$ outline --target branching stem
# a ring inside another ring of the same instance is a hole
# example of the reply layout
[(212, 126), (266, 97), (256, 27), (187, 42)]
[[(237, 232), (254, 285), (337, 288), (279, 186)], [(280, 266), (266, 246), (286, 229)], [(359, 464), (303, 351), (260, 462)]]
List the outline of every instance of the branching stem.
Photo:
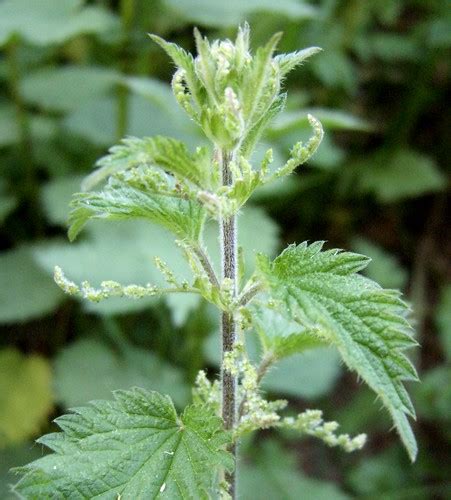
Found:
[[(222, 274), (223, 278), (229, 278), (232, 282), (232, 289), (233, 297), (237, 296), (238, 270), (237, 227), (236, 215), (225, 218), (220, 221), (220, 232), (222, 263)], [(222, 416), (226, 430), (233, 430), (237, 417), (237, 377), (222, 367)], [(223, 311), (221, 324), (222, 342), (222, 353), (223, 361), (226, 353), (232, 351), (234, 347), (236, 339), (236, 322), (232, 313)], [(222, 176), (222, 181), (223, 185), (227, 186), (232, 184), (232, 173), (230, 169), (230, 163), (233, 158), (233, 153), (223, 151), (221, 154)], [(229, 486), (229, 493), (232, 499), (236, 499), (236, 474), (233, 472), (226, 474), (226, 480)], [(233, 455), (236, 462), (236, 442), (230, 446), (229, 450)]]
[(241, 294), (239, 298), (238, 305), (239, 306), (244, 306), (248, 304), (259, 292), (263, 290), (264, 287), (262, 283), (255, 283), (255, 284), (248, 288), (249, 289), (242, 292), (245, 292)]
[(220, 285), (217, 277), (213, 267), (208, 256), (203, 249), (199, 246), (194, 246), (193, 250), (205, 272), (206, 272), (212, 285), (220, 289)]

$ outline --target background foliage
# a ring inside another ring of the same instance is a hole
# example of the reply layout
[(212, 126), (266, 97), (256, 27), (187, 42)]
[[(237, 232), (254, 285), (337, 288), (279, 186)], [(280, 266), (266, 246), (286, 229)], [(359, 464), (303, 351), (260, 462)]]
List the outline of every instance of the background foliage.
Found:
[[(386, 287), (401, 287), (414, 305), (418, 339), (422, 347), (415, 361), (424, 383), (411, 386), (419, 418), (416, 427), (420, 450), (418, 461), (411, 467), (375, 398), (340, 366), (336, 353), (325, 348), (289, 358), (266, 378), (266, 387), (273, 395), (290, 397), (299, 410), (319, 405), (328, 420), (338, 419), (344, 432), (369, 432), (369, 443), (363, 452), (346, 456), (307, 439), (301, 442), (289, 433), (261, 433), (243, 444), (242, 498), (255, 498), (256, 485), (272, 498), (369, 498), (412, 499), (445, 498), (447, 489), (446, 444), (449, 439), (451, 334), (450, 236), (446, 225), (449, 185), (448, 150), (449, 116), (444, 105), (449, 80), (451, 13), (446, 2), (438, 0), (318, 0), (240, 1), (182, 0), (1, 0), (0, 7), (0, 410), (1, 498), (8, 498), (9, 467), (26, 463), (43, 452), (32, 440), (53, 428), (52, 420), (69, 408), (95, 398), (111, 398), (110, 390), (138, 386), (169, 393), (180, 407), (189, 401), (189, 387), (198, 369), (207, 365), (212, 375), (217, 365), (217, 319), (208, 306), (189, 296), (134, 302), (116, 298), (95, 306), (65, 298), (50, 278), (56, 263), (65, 269), (69, 278), (79, 282), (87, 278), (95, 285), (108, 278), (125, 283), (159, 283), (151, 258), (159, 254), (182, 276), (186, 272), (176, 247), (161, 229), (148, 224), (92, 223), (78, 243), (69, 244), (65, 235), (68, 200), (99, 156), (121, 136), (168, 134), (195, 146), (204, 140), (176, 104), (168, 85), (173, 69), (163, 52), (145, 36), (150, 31), (192, 49), (192, 27), (197, 24), (212, 38), (234, 36), (237, 23), (248, 18), (253, 29), (253, 46), (259, 45), (276, 30), (284, 30), (281, 52), (318, 44), (325, 50), (288, 78), (289, 99), (286, 110), (272, 125), (260, 149), (274, 147), (276, 167), (294, 142), (308, 133), (307, 112), (313, 113), (325, 125), (326, 137), (314, 159), (296, 175), (268, 189), (263, 188), (239, 220), (245, 259), (251, 261), (253, 249), (273, 254), (293, 241), (328, 239), (328, 245), (352, 249), (373, 257), (367, 274)], [(210, 227), (209, 247), (217, 247), (216, 228)]]

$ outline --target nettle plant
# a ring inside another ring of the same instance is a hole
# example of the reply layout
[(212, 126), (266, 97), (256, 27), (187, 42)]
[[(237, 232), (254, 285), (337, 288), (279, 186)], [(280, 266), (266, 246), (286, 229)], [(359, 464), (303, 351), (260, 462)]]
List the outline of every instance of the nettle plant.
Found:
[[(191, 269), (192, 281), (179, 280), (161, 258), (155, 261), (167, 281), (166, 289), (147, 285), (125, 285), (105, 280), (97, 290), (86, 281), (79, 286), (67, 279), (58, 267), (54, 278), (63, 291), (95, 302), (117, 296), (137, 298), (173, 293), (196, 293), (218, 308), (221, 316), (222, 360), (220, 380), (210, 381), (203, 370), (197, 375), (192, 403), (179, 415), (169, 396), (137, 388), (115, 392), (113, 401), (95, 401), (55, 420), (62, 432), (47, 435), (37, 440), (54, 452), (18, 470), (23, 475), (14, 490), (25, 498), (235, 498), (237, 445), (242, 436), (260, 429), (293, 429), (304, 435), (316, 436), (330, 446), (337, 446), (349, 452), (362, 448), (366, 435), (337, 434), (337, 422), (324, 422), (320, 410), (308, 410), (296, 416), (283, 414), (287, 401), (266, 399), (259, 386), (266, 374), (280, 359), (318, 346), (331, 345), (338, 349), (346, 365), (372, 388), (388, 411), (412, 461), (418, 450), (407, 416), (414, 417), (414, 409), (402, 381), (417, 380), (416, 371), (402, 351), (416, 344), (407, 319), (409, 310), (397, 291), (385, 289), (357, 273), (368, 265), (368, 257), (335, 249), (323, 250), (324, 242), (292, 244), (273, 260), (264, 255), (256, 256), (256, 269), (248, 280), (239, 251), (238, 225), (240, 212), (256, 188), (289, 175), (313, 155), (324, 136), (321, 125), (313, 116), (308, 117), (314, 133), (307, 143), (294, 144), (288, 161), (278, 168), (271, 168), (272, 153), (269, 149), (259, 165), (251, 164), (252, 153), (267, 125), (284, 108), (285, 96), (281, 89), (285, 75), (320, 50), (314, 47), (288, 54), (273, 55), (281, 35), (276, 34), (253, 55), (249, 49), (249, 27), (240, 27), (234, 44), (230, 40), (210, 42), (195, 30), (198, 55), (194, 58), (183, 49), (156, 36), (151, 38), (167, 52), (177, 67), (171, 84), (177, 101), (210, 140), (212, 147), (200, 147), (193, 153), (179, 140), (163, 137), (125, 139), (98, 162), (99, 168), (85, 180), (85, 191), (73, 197), (69, 236), (72, 241), (90, 219), (120, 219), (143, 218), (161, 225), (173, 233)], [(218, 273), (203, 242), (203, 228), (208, 218), (218, 222), (222, 259), (222, 273)], [(261, 358), (252, 362), (246, 348), (246, 336), (251, 329), (257, 333), (261, 346)], [(91, 189), (106, 179), (104, 187), (97, 192)]]

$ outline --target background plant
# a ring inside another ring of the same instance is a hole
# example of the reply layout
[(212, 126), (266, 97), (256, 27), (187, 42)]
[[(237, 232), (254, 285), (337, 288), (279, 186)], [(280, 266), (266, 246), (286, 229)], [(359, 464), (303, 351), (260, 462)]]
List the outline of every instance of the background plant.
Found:
[[(193, 378), (205, 361), (216, 364), (208, 334), (216, 325), (199, 321), (210, 313), (195, 300), (171, 300), (155, 308), (151, 299), (139, 303), (110, 300), (81, 313), (77, 303), (64, 301), (49, 278), (57, 261), (79, 282), (97, 273), (98, 281), (111, 277), (123, 283), (158, 280), (160, 275), (135, 264), (160, 253), (171, 266), (176, 264), (166, 236), (137, 227), (92, 225), (87, 238), (72, 246), (55, 237), (64, 233), (65, 207), (80, 181), (72, 175), (85, 175), (96, 157), (125, 132), (135, 135), (171, 134), (195, 146), (200, 141), (192, 127), (173, 106), (166, 87), (155, 80), (127, 76), (152, 74), (167, 80), (173, 68), (142, 34), (150, 30), (190, 47), (191, 22), (212, 27), (211, 38), (231, 36), (230, 28), (247, 16), (254, 26), (253, 44), (258, 45), (279, 28), (286, 32), (280, 50), (286, 51), (319, 44), (326, 50), (286, 81), (291, 96), (286, 113), (274, 125), (265, 139), (282, 158), (306, 126), (307, 107), (313, 107), (326, 128), (326, 139), (301, 176), (258, 195), (258, 209), (249, 209), (240, 224), (259, 225), (259, 240), (248, 243), (249, 248), (275, 254), (279, 234), (286, 243), (327, 237), (331, 246), (351, 247), (375, 258), (367, 271), (385, 286), (408, 286), (417, 310), (422, 353), (418, 363), (426, 383), (415, 389), (423, 452), (414, 468), (407, 468), (394, 440), (384, 435), (389, 424), (374, 418), (373, 397), (360, 387), (352, 401), (355, 378), (341, 373), (337, 361), (316, 374), (314, 357), (293, 358), (268, 376), (267, 387), (275, 394), (287, 395), (302, 409), (311, 405), (322, 407), (328, 417), (340, 421), (345, 431), (354, 432), (374, 426), (364, 454), (335, 457), (334, 452), (304, 440), (298, 452), (290, 433), (278, 433), (257, 455), (260, 461), (251, 466), (254, 477), (264, 477), (269, 489), (296, 485), (285, 493), (296, 498), (296, 486), (311, 487), (312, 495), (379, 494), (424, 498), (444, 491), (444, 449), (448, 397), (443, 388), (448, 378), (447, 357), (446, 233), (441, 227), (447, 205), (444, 193), (446, 148), (443, 97), (447, 82), (447, 15), (441, 2), (382, 2), (369, 5), (358, 2), (325, 2), (314, 8), (286, 1), (275, 15), (232, 6), (177, 9), (175, 3), (163, 2), (149, 13), (145, 2), (124, 2), (120, 10), (105, 2), (80, 13), (75, 2), (65, 2), (67, 9), (55, 9), (53, 2), (34, 2), (34, 11), (16, 1), (2, 3), (2, 108), (1, 112), (3, 239), (1, 308), (4, 352), (1, 369), (8, 373), (23, 372), (23, 383), (13, 376), (15, 388), (1, 394), (22, 395), (23, 407), (17, 406), (17, 399), (7, 400), (0, 407), (16, 409), (2, 417), (6, 468), (30, 460), (25, 454), (42, 453), (35, 447), (10, 447), (45, 430), (47, 418), (90, 399), (107, 397), (110, 389), (138, 385), (163, 391), (178, 386), (173, 396), (182, 405), (187, 399), (182, 373)], [(270, 458), (281, 444), (301, 459), (306, 472), (323, 480), (322, 484), (307, 481), (290, 461), (286, 465), (290, 479), (279, 483), (281, 472)], [(295, 368), (303, 384), (288, 384)], [(343, 491), (331, 490), (326, 480), (339, 482)], [(153, 336), (142, 330), (141, 324), (152, 324)], [(108, 248), (112, 259), (95, 258)], [(54, 31), (46, 24), (49, 18), (56, 20)], [(336, 114), (335, 109), (347, 110), (354, 115)], [(120, 37), (118, 14), (122, 14), (122, 33)], [(12, 438), (10, 428), (22, 430)], [(137, 242), (132, 252), (127, 241)], [(322, 351), (322, 359), (335, 355)], [(40, 406), (31, 397), (38, 394)], [(262, 207), (273, 216), (262, 215)], [(205, 358), (199, 354), (205, 344)], [(30, 377), (35, 384), (30, 392)]]

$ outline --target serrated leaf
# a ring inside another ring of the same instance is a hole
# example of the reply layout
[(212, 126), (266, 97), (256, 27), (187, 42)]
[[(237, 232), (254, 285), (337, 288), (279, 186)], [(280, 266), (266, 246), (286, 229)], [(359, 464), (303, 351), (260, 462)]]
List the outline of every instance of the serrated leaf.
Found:
[(372, 259), (365, 271), (364, 274), (384, 287), (391, 288), (404, 288), (408, 278), (408, 274), (405, 268), (399, 262), (396, 257), (369, 240), (359, 237), (352, 239), (352, 248), (357, 252), (366, 255)]
[(54, 362), (55, 378), (55, 391), (57, 400), (64, 404), (66, 408), (74, 407), (96, 399), (111, 399), (113, 390), (126, 389), (136, 386), (170, 395), (178, 407), (182, 407), (187, 403), (189, 395), (189, 389), (180, 370), (157, 357), (153, 353), (126, 343), (119, 350), (115, 350), (100, 341), (92, 339), (81, 339), (62, 350), (57, 356)]
[(285, 317), (277, 311), (264, 307), (261, 305), (257, 305), (251, 308), (251, 322), (257, 334), (264, 353), (269, 353), (278, 360), (306, 350), (324, 345), (324, 344), (318, 336), (316, 331), (312, 331)]
[(175, 234), (178, 238), (190, 241), (198, 241), (206, 216), (205, 212), (199, 203), (179, 198), (161, 195), (129, 186), (112, 178), (106, 187), (101, 192), (77, 193), (71, 202), (72, 210), (69, 217), (69, 238), (72, 242), (90, 219), (118, 220), (143, 218), (161, 225)]
[(293, 456), (288, 452), (281, 449), (275, 441), (265, 441), (258, 454), (256, 463), (251, 465), (244, 463), (240, 465), (239, 498), (243, 500), (261, 500), (272, 499), (295, 500), (303, 499), (310, 500), (345, 500), (350, 498), (333, 483), (328, 481), (321, 481), (307, 477), (297, 467)]
[(250, 157), (255, 149), (260, 138), (274, 118), (283, 111), (286, 101), (286, 94), (283, 94), (276, 98), (269, 108), (247, 134), (242, 147), (241, 152), (244, 157)]
[(13, 348), (0, 350), (0, 448), (12, 444), (18, 443), (37, 434), (42, 426), (46, 421), (48, 415), (52, 409), (53, 399), (51, 384), (52, 380), (50, 364), (42, 357), (35, 355), (25, 356)]
[(38, 458), (42, 457), (42, 448), (29, 443), (19, 445), (10, 447), (0, 451), (0, 497), (3, 500), (17, 500), (17, 495), (11, 492), (11, 485), (17, 481), (17, 478), (11, 469)]
[(0, 253), (0, 289), (0, 323), (8, 323), (21, 322), (34, 319), (52, 312), (63, 300), (64, 296), (48, 275), (37, 266), (33, 259), (31, 247), (22, 247)]
[(302, 64), (305, 60), (321, 51), (322, 49), (318, 47), (309, 47), (301, 50), (289, 53), (281, 54), (275, 57), (274, 60), (279, 67), (281, 76), (284, 77), (290, 72), (298, 66)]
[(43, 45), (61, 43), (77, 35), (86, 34), (101, 34), (118, 27), (117, 18), (107, 10), (99, 6), (84, 6), (82, 0), (34, 0), (30, 2), (26, 0), (4, 0), (0, 5), (0, 46), (7, 42), (12, 36), (17, 35), (36, 45)]
[(215, 484), (219, 467), (233, 468), (231, 457), (223, 449), (230, 437), (223, 431), (221, 419), (207, 406), (189, 406), (179, 417), (170, 398), (155, 392), (148, 392), (142, 389), (135, 389), (131, 391), (115, 391), (115, 401), (97, 401), (86, 407), (74, 409), (74, 413), (57, 418), (56, 422), (64, 432), (46, 435), (38, 441), (56, 452), (19, 469), (24, 476), (15, 487), (19, 494), (29, 498), (64, 497), (76, 494), (78, 498), (118, 498), (127, 499), (167, 497), (173, 499), (194, 498), (207, 499)]
[(212, 171), (210, 154), (207, 148), (198, 148), (194, 154), (190, 153), (184, 143), (175, 139), (161, 136), (141, 138), (129, 137), (125, 139), (119, 144), (110, 148), (109, 153), (97, 162), (99, 169), (89, 176), (85, 183), (85, 189), (89, 189), (110, 175), (118, 171), (141, 166), (156, 166), (191, 182), (200, 187), (211, 188)]
[(193, 97), (198, 105), (200, 101), (200, 90), (196, 73), (193, 56), (175, 43), (170, 43), (158, 36), (151, 34), (150, 36), (153, 41), (162, 47), (164, 51), (168, 54), (176, 65), (178, 67), (185, 71), (185, 78), (189, 88), (190, 88), (193, 93)]
[(183, 19), (207, 26), (218, 27), (227, 27), (236, 25), (245, 20), (251, 14), (255, 12), (272, 12), (289, 18), (296, 19), (310, 18), (315, 16), (316, 12), (315, 8), (308, 4), (294, 0), (282, 0), (276, 4), (268, 0), (230, 0), (226, 3), (222, 2), (214, 2), (207, 0), (184, 0), (183, 4), (177, 0), (165, 0), (165, 3), (173, 9)]
[(259, 264), (259, 269), (274, 297), (284, 302), (293, 319), (308, 327), (315, 325), (320, 328), (322, 337), (336, 346), (347, 365), (358, 373), (378, 395), (390, 413), (401, 438), (412, 460), (414, 460), (417, 452), (417, 446), (406, 415), (415, 416), (411, 401), (402, 383), (403, 380), (417, 380), (416, 370), (402, 351), (415, 344), (406, 317), (407, 307), (396, 291), (383, 289), (374, 282), (355, 273), (366, 267), (369, 258), (356, 254), (334, 250), (322, 251), (323, 241), (310, 244), (303, 243), (298, 246), (290, 246), (272, 262), (261, 258)]
[(114, 69), (92, 66), (64, 66), (66, 67), (41, 69), (26, 76), (21, 82), (21, 95), (26, 102), (39, 107), (45, 110), (67, 112), (75, 109), (95, 98), (102, 97), (118, 83), (120, 78), (118, 73)]

